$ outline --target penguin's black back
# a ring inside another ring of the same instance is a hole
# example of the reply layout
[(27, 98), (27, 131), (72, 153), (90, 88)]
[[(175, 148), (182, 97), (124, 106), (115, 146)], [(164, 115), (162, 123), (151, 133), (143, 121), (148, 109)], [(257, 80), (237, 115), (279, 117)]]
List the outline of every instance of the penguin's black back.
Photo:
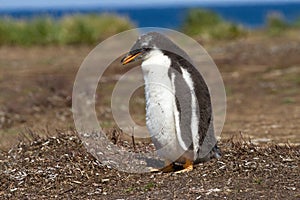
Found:
[[(182, 68), (186, 70), (190, 76), (192, 80), (194, 88), (194, 92), (197, 100), (196, 104), (196, 110), (199, 121), (198, 129), (199, 139), (199, 147), (203, 144), (205, 138), (208, 132), (209, 127), (213, 125), (212, 118), (212, 109), (210, 95), (208, 88), (202, 76), (198, 70), (187, 60), (179, 55), (172, 53), (173, 52), (164, 51), (164, 54), (168, 56), (171, 60), (171, 66), (169, 70), (169, 77), (171, 80), (171, 74), (175, 72), (175, 87), (176, 105), (178, 110), (180, 114), (180, 121), (181, 133), (186, 144), (190, 144), (189, 149), (192, 150), (193, 148), (193, 142), (191, 131), (191, 107), (192, 101), (190, 89), (185, 81), (182, 76), (183, 73), (181, 69)], [(200, 113), (200, 120), (199, 118)]]

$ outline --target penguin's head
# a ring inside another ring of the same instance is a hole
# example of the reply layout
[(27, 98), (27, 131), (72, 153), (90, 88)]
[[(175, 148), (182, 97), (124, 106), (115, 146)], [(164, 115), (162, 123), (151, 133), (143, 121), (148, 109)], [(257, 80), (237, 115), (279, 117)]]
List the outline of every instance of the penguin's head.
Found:
[(140, 60), (146, 60), (151, 54), (152, 50), (171, 51), (179, 49), (171, 40), (162, 34), (160, 33), (154, 32), (150, 32), (146, 34), (139, 37), (130, 50), (126, 55), (121, 61), (123, 65), (125, 65), (132, 62)]
[(163, 39), (167, 39), (163, 35), (155, 32), (150, 32), (146, 34), (139, 37), (130, 50), (126, 55), (121, 61), (123, 65), (125, 65), (132, 62), (140, 60), (144, 60), (148, 58), (152, 50), (159, 49), (158, 45), (159, 45), (161, 40)]

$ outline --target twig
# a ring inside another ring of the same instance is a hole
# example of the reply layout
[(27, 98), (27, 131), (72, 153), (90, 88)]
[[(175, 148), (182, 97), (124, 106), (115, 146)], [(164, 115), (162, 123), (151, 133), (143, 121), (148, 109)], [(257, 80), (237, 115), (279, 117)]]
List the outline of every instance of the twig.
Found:
[(50, 135), (49, 124), (47, 124), (46, 127), (46, 136), (49, 137), (50, 137)]
[(7, 153), (7, 151), (5, 151), (1, 146), (0, 148), (0, 153)]
[(131, 134), (132, 141), (133, 149), (136, 150), (135, 142), (134, 135), (134, 128), (133, 126), (132, 136)]
[(113, 129), (112, 134), (112, 138), (111, 139), (113, 143), (113, 144), (117, 144), (117, 140), (116, 131), (117, 133), (116, 129)]
[(114, 127), (112, 133), (111, 139), (114, 145), (115, 143), (115, 145), (118, 144), (119, 140), (120, 140), (120, 136), (122, 132), (122, 130), (120, 128), (116, 127)]
[(241, 138), (245, 145), (246, 143), (247, 145), (247, 142), (242, 134), (242, 131), (239, 131), (239, 134)]
[(117, 134), (118, 132), (116, 140), (116, 144), (118, 144), (119, 140), (120, 140), (121, 136), (123, 133), (122, 129), (118, 128), (120, 129), (117, 129)]
[[(30, 144), (31, 140), (25, 132), (21, 131), (18, 136), (19, 142), (29, 142)], [(28, 132), (27, 128), (25, 128), (26, 132)]]

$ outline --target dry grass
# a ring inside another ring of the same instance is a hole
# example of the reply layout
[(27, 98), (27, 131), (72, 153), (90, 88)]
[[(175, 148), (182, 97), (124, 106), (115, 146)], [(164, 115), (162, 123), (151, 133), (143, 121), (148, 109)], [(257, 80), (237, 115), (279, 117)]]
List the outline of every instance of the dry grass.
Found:
[(75, 198), (84, 199), (114, 199), (118, 198), (155, 199), (169, 198), (178, 199), (209, 199), (214, 198), (221, 199), (258, 199), (262, 198), (277, 199), (296, 199), (300, 197), (299, 189), (300, 185), (299, 173), (300, 155), (300, 146), (255, 145), (250, 142), (229, 140), (221, 142), (223, 157), (219, 160), (215, 160), (199, 165), (190, 173), (179, 174), (169, 173), (129, 174), (105, 167), (88, 153), (77, 136), (70, 132), (66, 134), (60, 133), (55, 137), (40, 138), (31, 134), (32, 138), (26, 142), (22, 142), (8, 152), (0, 152), (0, 196), (4, 199), (21, 199), (25, 198), (34, 199), (58, 198), (63, 199)]

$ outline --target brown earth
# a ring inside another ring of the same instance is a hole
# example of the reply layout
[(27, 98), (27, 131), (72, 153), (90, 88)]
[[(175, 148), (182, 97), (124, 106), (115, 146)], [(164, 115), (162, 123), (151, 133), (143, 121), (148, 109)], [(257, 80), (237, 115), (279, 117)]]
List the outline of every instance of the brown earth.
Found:
[(1, 199), (52, 199), (56, 198), (63, 199), (300, 199), (300, 193), (299, 164), (300, 150), (299, 146), (281, 146), (273, 145), (259, 146), (249, 143), (242, 143), (224, 140), (220, 145), (223, 151), (223, 157), (219, 160), (214, 160), (197, 166), (192, 172), (179, 174), (173, 173), (130, 174), (105, 167), (87, 152), (75, 134), (64, 134), (46, 139), (35, 138), (27, 144), (21, 143), (8, 153), (0, 152), (0, 193)]
[[(128, 174), (104, 167), (87, 153), (75, 136), (62, 134), (57, 136), (57, 131), (66, 133), (74, 128), (71, 110), (71, 96), (73, 80), (80, 64), (92, 48), (87, 46), (49, 47), (0, 47), (0, 147), (1, 151), (0, 156), (0, 197), (14, 199), (55, 198), (55, 194), (60, 198), (113, 198), (129, 199), (134, 197), (155, 199), (162, 198), (193, 199), (197, 198), (262, 199), (300, 199), (299, 180), (300, 106), (300, 39), (296, 37), (288, 38), (273, 38), (255, 37), (230, 42), (205, 45), (217, 64), (224, 80), (227, 94), (227, 119), (222, 133), (221, 146), (224, 154), (221, 160), (216, 160), (197, 166), (193, 172), (184, 174)], [(107, 88), (99, 89), (97, 94), (99, 99), (108, 98), (115, 80), (115, 74), (123, 72), (114, 63), (107, 73)], [(108, 100), (103, 104), (97, 104), (98, 117), (109, 133), (113, 130)], [(31, 130), (47, 139), (31, 138), (29, 143), (16, 145), (30, 134)], [(242, 138), (246, 139), (251, 138), (252, 143), (232, 142), (229, 138)], [(136, 109), (137, 117), (143, 119), (143, 113)], [(142, 89), (137, 95), (142, 99)], [(16, 146), (8, 153), (12, 146)], [(291, 145), (282, 145), (287, 142)]]

